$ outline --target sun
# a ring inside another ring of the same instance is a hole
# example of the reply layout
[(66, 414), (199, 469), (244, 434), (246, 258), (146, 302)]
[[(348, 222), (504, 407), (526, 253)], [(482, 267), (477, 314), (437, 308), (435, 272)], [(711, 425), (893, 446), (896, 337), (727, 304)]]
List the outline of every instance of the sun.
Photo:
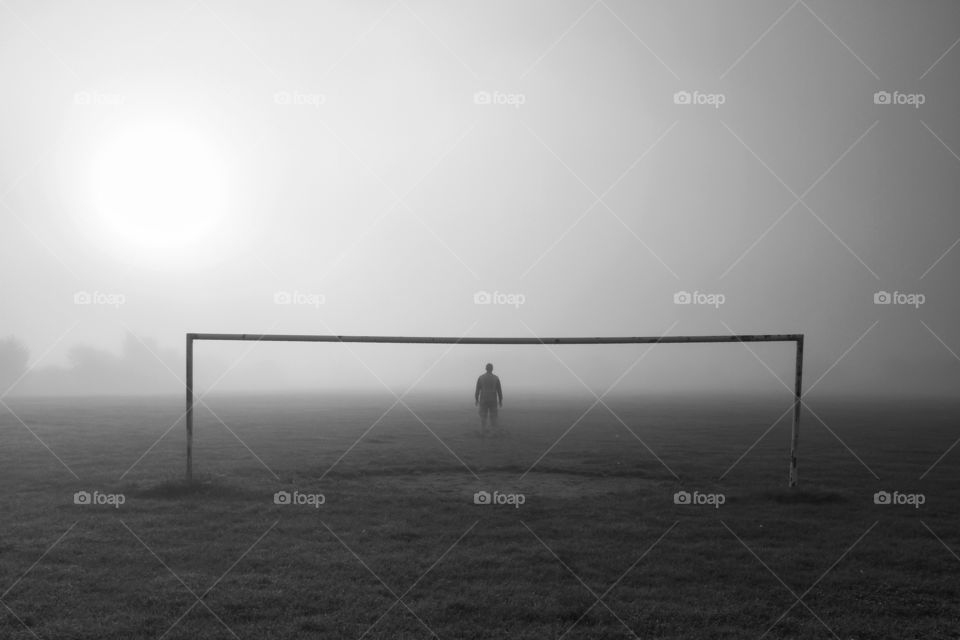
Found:
[(152, 122), (129, 125), (114, 132), (96, 151), (90, 165), (90, 191), (94, 216), (101, 235), (116, 249), (132, 259), (147, 262), (176, 258), (187, 249), (195, 249), (222, 225), (227, 201), (227, 167), (214, 145), (202, 135), (179, 124)]

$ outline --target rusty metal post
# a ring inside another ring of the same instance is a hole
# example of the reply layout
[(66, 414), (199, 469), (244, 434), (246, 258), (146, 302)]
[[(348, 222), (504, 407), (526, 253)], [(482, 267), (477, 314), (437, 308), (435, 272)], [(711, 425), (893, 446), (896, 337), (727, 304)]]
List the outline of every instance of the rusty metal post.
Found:
[(193, 480), (192, 465), (193, 433), (193, 407), (194, 403), (193, 382), (193, 356), (194, 334), (188, 333), (186, 337), (186, 406), (185, 410), (187, 443), (186, 456), (186, 480), (189, 484)]
[(799, 437), (799, 426), (801, 407), (803, 358), (804, 337), (801, 335), (796, 338), (796, 359), (795, 390), (792, 427), (791, 432), (790, 454), (789, 487), (796, 487), (798, 483), (797, 458), (798, 441)]

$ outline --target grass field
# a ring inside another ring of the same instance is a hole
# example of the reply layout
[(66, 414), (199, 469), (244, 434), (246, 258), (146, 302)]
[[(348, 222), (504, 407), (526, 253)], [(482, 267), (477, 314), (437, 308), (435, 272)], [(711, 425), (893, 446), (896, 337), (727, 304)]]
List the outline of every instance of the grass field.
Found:
[[(182, 398), (8, 399), (25, 426), (9, 413), (0, 413), (0, 479), (3, 485), (0, 526), (0, 639), (273, 638), (958, 638), (960, 628), (960, 446), (937, 462), (960, 435), (956, 404), (822, 400), (804, 412), (800, 445), (800, 488), (787, 490), (789, 419), (789, 398), (607, 399), (614, 414), (597, 405), (567, 432), (593, 398), (516, 398), (502, 409), (503, 435), (480, 438), (471, 398), (411, 396), (371, 427), (394, 400), (386, 396), (223, 396), (197, 409), (196, 483), (185, 485)], [(73, 504), (76, 491), (123, 494), (123, 505)], [(878, 490), (923, 496), (923, 505), (873, 503)], [(723, 496), (723, 505), (674, 504), (676, 491)], [(480, 490), (522, 496), (523, 504), (473, 504)], [(323, 496), (323, 504), (275, 504), (276, 491)]]

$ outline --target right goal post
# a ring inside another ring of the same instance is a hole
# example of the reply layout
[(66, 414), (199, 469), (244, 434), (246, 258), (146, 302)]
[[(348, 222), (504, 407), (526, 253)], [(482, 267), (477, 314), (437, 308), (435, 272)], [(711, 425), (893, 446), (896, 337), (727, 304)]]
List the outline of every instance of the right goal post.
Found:
[(199, 333), (186, 333), (186, 406), (185, 410), (187, 443), (186, 452), (186, 480), (191, 483), (193, 476), (193, 465), (194, 353), (194, 342), (198, 340), (218, 341), (290, 342), (391, 343), (395, 344), (412, 343), (477, 345), (520, 345), (651, 344), (753, 342), (794, 342), (796, 347), (796, 357), (793, 414), (790, 443), (789, 488), (798, 485), (797, 458), (801, 404), (804, 334), (761, 334), (639, 337), (554, 337), (550, 338), (528, 337), (522, 338), (500, 337), (428, 337), (271, 334)]

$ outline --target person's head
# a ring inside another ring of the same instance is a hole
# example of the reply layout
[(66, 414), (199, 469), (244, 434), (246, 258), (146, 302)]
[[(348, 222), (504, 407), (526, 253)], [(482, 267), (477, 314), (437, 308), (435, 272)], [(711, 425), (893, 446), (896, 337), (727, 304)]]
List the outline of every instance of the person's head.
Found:
[(486, 371), (490, 374), (493, 370), (493, 366), (491, 363), (487, 363), (485, 366)]

